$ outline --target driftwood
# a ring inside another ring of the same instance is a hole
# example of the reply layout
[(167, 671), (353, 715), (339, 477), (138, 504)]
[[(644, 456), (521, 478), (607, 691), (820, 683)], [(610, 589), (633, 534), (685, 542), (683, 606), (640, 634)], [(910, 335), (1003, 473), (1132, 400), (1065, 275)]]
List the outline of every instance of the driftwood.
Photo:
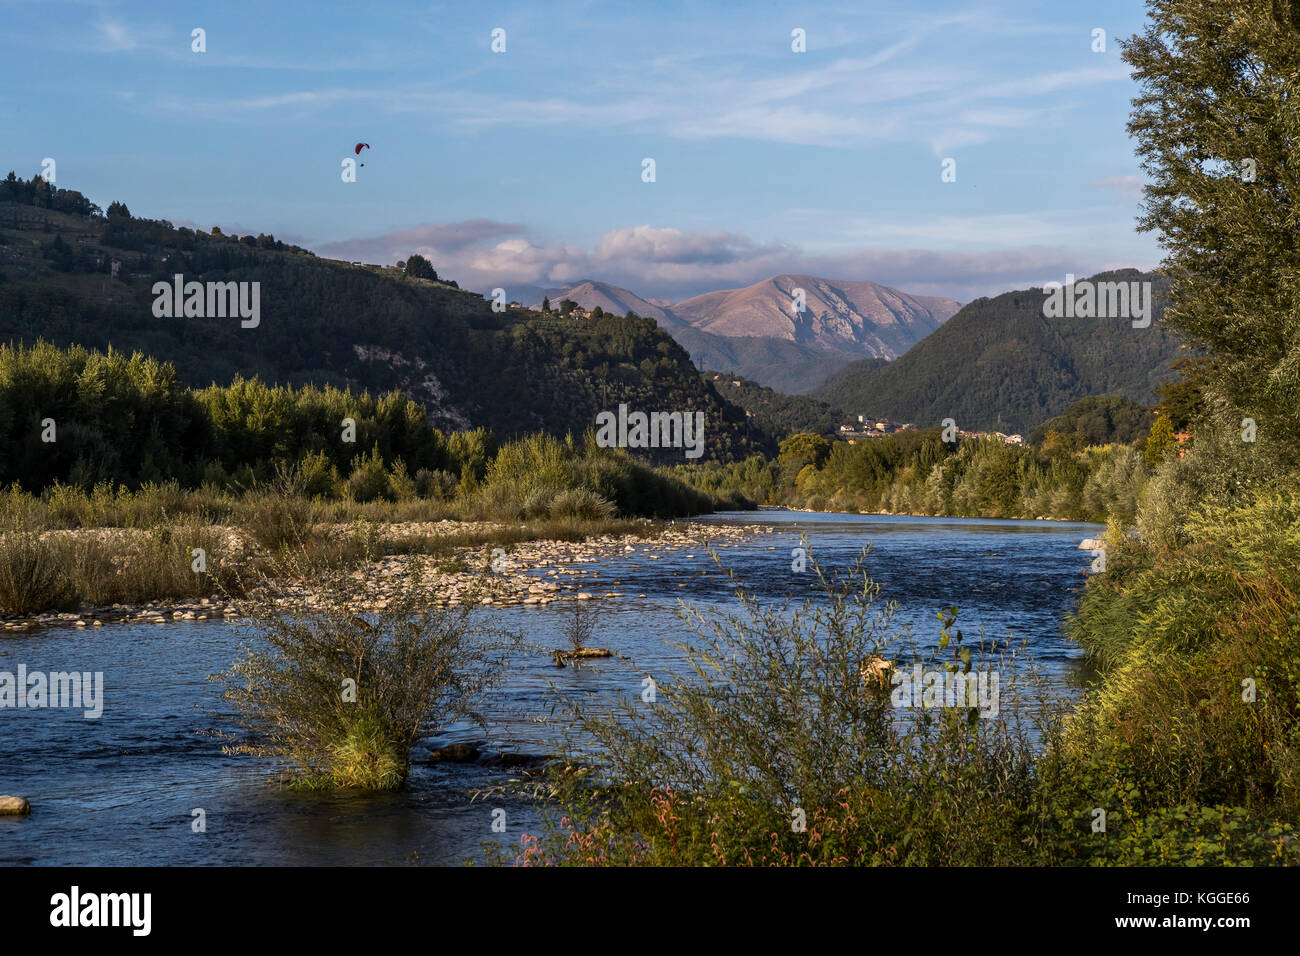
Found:
[(586, 647), (575, 650), (554, 650), (553, 654), (557, 667), (561, 668), (565, 666), (565, 661), (586, 658), (602, 658), (612, 656), (612, 651), (603, 648)]

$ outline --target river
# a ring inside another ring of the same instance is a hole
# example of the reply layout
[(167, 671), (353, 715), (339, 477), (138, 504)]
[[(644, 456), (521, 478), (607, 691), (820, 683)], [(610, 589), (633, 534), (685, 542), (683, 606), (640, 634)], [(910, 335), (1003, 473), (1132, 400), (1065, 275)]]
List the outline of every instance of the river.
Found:
[[(676, 611), (682, 599), (698, 607), (733, 605), (730, 581), (703, 551), (664, 554), (656, 561), (639, 550), (591, 565), (590, 590), (616, 585), (625, 597), (601, 600), (595, 645), (612, 648), (635, 664), (615, 658), (557, 670), (549, 656), (532, 652), (512, 659), (507, 677), (482, 708), (490, 727), (452, 726), (417, 747), (407, 788), (395, 793), (359, 796), (303, 793), (268, 784), (276, 768), (256, 757), (222, 755), (221, 741), (203, 731), (230, 726), (209, 674), (226, 669), (238, 655), (239, 627), (221, 620), (48, 629), (0, 636), (0, 671), (103, 671), (104, 712), (90, 721), (79, 710), (0, 709), (0, 792), (29, 797), (33, 810), (28, 818), (0, 817), (0, 865), (345, 865), (454, 864), (480, 856), (483, 841), (514, 844), (537, 820), (529, 804), (515, 800), (471, 801), (470, 793), (504, 773), (475, 764), (428, 764), (428, 748), (456, 741), (486, 740), (492, 748), (544, 754), (550, 732), (534, 718), (549, 710), (552, 693), (640, 694), (642, 676), (671, 671), (681, 660), (666, 642), (683, 633)], [(1082, 653), (1060, 633), (1092, 556), (1076, 549), (1080, 539), (1098, 535), (1099, 525), (1074, 523), (763, 511), (717, 515), (701, 520), (772, 525), (775, 530), (718, 551), (724, 562), (762, 599), (780, 599), (808, 588), (808, 575), (793, 574), (791, 552), (806, 534), (812, 555), (826, 568), (845, 568), (868, 542), (873, 546), (865, 568), (898, 607), (895, 623), (908, 628), (918, 645), (933, 645), (938, 637), (937, 609), (955, 604), (965, 635), (1024, 642), (1050, 681), (1070, 694), (1083, 672)], [(560, 647), (565, 603), (540, 607), (511, 607), (484, 611), (536, 644)], [(505, 809), (505, 833), (493, 833), (493, 809)], [(203, 810), (204, 832), (194, 832), (195, 810)]]

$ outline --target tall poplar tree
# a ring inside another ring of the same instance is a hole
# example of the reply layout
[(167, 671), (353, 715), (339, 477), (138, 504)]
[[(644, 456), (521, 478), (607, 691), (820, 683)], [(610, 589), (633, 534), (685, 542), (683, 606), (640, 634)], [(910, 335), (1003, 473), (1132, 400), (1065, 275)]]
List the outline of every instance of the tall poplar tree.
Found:
[(1192, 344), (1206, 347), (1214, 358), (1209, 393), (1226, 403), (1234, 416), (1255, 418), (1262, 438), (1286, 449), (1290, 459), (1300, 458), (1300, 148), (1300, 0), (1148, 0), (1149, 27), (1124, 45), (1124, 55), (1141, 87), (1128, 125), (1149, 180), (1138, 228), (1158, 231), (1166, 256), (1163, 267), (1172, 280), (1171, 305), (1164, 318)]

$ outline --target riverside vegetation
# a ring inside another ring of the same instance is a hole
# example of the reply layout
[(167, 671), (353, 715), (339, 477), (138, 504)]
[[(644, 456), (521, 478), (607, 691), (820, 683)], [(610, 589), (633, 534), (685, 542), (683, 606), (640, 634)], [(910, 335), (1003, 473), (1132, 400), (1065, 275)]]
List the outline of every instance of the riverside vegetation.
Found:
[[(1151, 415), (1144, 407), (1117, 395), (1084, 399), (1042, 425), (1025, 445), (1009, 445), (994, 437), (960, 436), (945, 442), (941, 428), (915, 429), (849, 444), (809, 432), (793, 435), (781, 442), (779, 455), (773, 460), (753, 457), (737, 462), (677, 466), (664, 471), (707, 493), (736, 495), (762, 503), (819, 511), (883, 512), (946, 516), (1058, 519), (1104, 521), (1111, 514), (1132, 521), (1139, 496), (1151, 472), (1150, 464), (1176, 452), (1174, 434), (1151, 436)], [(1181, 414), (1172, 398), (1162, 407), (1157, 421)], [(1187, 386), (1169, 386), (1165, 393), (1180, 397)]]

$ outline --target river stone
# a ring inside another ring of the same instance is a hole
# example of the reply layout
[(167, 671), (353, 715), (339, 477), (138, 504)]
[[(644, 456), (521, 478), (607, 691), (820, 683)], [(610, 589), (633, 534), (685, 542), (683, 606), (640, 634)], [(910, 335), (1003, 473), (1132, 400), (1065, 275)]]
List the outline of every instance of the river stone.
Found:
[(865, 659), (860, 668), (860, 675), (864, 683), (884, 683), (889, 680), (894, 667), (894, 663), (879, 655), (874, 654)]
[(429, 761), (433, 763), (441, 762), (466, 763), (475, 761), (479, 754), (479, 745), (468, 743), (455, 743), (434, 750), (430, 753)]
[(30, 813), (30, 804), (27, 799), (15, 796), (5, 795), (0, 795), (0, 816), (22, 815), (26, 815)]

